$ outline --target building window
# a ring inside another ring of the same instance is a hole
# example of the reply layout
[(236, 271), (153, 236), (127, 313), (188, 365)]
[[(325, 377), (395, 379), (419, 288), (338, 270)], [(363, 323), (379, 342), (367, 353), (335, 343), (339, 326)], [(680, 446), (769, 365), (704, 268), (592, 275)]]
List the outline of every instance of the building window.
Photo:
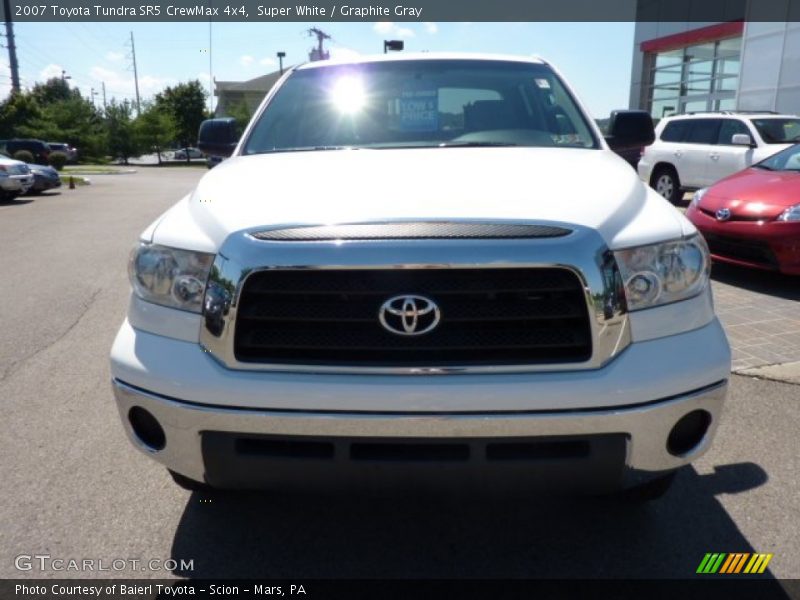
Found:
[(734, 108), (739, 76), (741, 45), (741, 36), (666, 51), (648, 54), (646, 63), (649, 67), (649, 83), (647, 87), (647, 106), (653, 117), (659, 119), (666, 116), (691, 112), (730, 110)]

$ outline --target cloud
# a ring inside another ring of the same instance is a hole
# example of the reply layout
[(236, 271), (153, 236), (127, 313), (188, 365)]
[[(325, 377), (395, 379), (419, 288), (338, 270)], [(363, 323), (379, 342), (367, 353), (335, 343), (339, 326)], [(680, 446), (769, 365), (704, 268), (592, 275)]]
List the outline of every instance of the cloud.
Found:
[(239, 59), (240, 64), (243, 66), (248, 67), (252, 65), (255, 61), (254, 57), (250, 55), (242, 55)]
[(52, 78), (56, 77), (60, 78), (62, 75), (63, 67), (60, 65), (51, 63), (42, 69), (39, 74), (39, 79), (45, 81)]
[(424, 22), (422, 23), (427, 33), (432, 35), (437, 33), (438, 31), (438, 27), (436, 23), (434, 22)]
[(376, 33), (382, 36), (386, 36), (398, 38), (403, 38), (412, 37), (416, 34), (412, 30), (406, 27), (402, 27), (392, 22), (378, 22), (374, 24), (373, 29)]
[(271, 57), (265, 57), (259, 60), (259, 64), (263, 66), (273, 66), (277, 64), (277, 60)]
[[(89, 72), (89, 76), (93, 83), (96, 83), (95, 89), (99, 89), (100, 82), (105, 82), (109, 96), (125, 96), (132, 97), (135, 93), (135, 86), (133, 74), (127, 71), (121, 72), (100, 66), (93, 66)], [(176, 83), (175, 79), (155, 76), (146, 74), (139, 77), (139, 89), (142, 99), (151, 96), (168, 86)]]
[(124, 54), (117, 52), (110, 51), (105, 54), (105, 59), (111, 62), (118, 62), (120, 61), (124, 58)]
[(196, 77), (200, 82), (206, 86), (210, 83), (210, 78), (209, 73), (205, 72), (199, 72)]
[(336, 60), (349, 60), (357, 58), (361, 55), (359, 52), (353, 49), (344, 47), (330, 47), (330, 55), (331, 59)]

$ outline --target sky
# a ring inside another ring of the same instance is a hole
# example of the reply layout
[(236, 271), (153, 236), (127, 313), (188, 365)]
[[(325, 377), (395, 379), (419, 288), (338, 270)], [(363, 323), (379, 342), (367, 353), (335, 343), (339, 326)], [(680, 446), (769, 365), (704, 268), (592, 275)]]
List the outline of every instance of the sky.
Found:
[[(214, 23), (211, 27), (211, 70), (209, 63), (209, 23), (15, 23), (18, 58), (23, 89), (66, 71), (70, 85), (78, 87), (87, 98), (94, 88), (98, 105), (102, 104), (102, 85), (105, 81), (107, 99), (135, 99), (135, 88), (131, 65), (130, 36), (133, 31), (141, 99), (147, 99), (168, 85), (198, 78), (208, 90), (211, 77), (219, 81), (243, 81), (278, 70), (277, 51), (286, 52), (285, 66), (307, 61), (309, 49), (316, 43), (307, 30), (316, 25), (333, 38), (325, 43), (332, 57), (381, 53), (384, 39), (403, 39), (407, 51), (462, 51), (541, 56), (556, 65), (595, 118), (607, 117), (611, 110), (628, 107), (635, 23), (447, 23), (350, 23), (336, 22), (308, 23)], [(0, 97), (6, 97), (11, 83), (6, 53), (0, 59)]]

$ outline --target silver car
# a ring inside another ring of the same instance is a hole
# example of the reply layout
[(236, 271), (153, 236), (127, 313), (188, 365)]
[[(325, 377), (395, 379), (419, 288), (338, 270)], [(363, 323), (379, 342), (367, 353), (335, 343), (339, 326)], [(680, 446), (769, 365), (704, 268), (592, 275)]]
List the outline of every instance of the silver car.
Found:
[(27, 164), (20, 161), (0, 156), (0, 201), (9, 201), (26, 192), (34, 184), (34, 178)]

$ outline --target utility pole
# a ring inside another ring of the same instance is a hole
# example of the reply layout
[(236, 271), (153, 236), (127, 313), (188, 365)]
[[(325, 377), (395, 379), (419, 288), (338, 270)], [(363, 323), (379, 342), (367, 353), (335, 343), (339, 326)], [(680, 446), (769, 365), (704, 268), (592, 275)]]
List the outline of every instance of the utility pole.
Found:
[(3, 0), (7, 44), (9, 59), (9, 65), (11, 73), (12, 89), (12, 93), (17, 93), (21, 90), (19, 76), (19, 68), (17, 59), (13, 28), (12, 15), (10, 4), (10, 0)]
[(102, 87), (103, 107), (104, 112), (105, 114), (107, 108), (106, 97), (106, 89), (104, 81), (102, 82), (101, 83)]
[(141, 110), (140, 105), (140, 99), (138, 81), (138, 75), (136, 59), (134, 40), (133, 32), (131, 30), (130, 34), (130, 38), (132, 61), (134, 76), (135, 85), (136, 99), (137, 114), (140, 114)]
[(212, 42), (213, 41), (212, 34), (212, 24), (213, 22), (210, 18), (209, 23), (209, 46), (208, 50), (209, 56), (209, 116), (213, 117), (213, 89), (214, 85), (213, 70), (213, 58), (212, 49), (213, 51)]
[(311, 61), (325, 60), (329, 58), (329, 53), (324, 52), (323, 44), (324, 40), (331, 39), (331, 36), (318, 28), (315, 27), (308, 30), (309, 36), (317, 36), (318, 47), (312, 50), (309, 57)]

